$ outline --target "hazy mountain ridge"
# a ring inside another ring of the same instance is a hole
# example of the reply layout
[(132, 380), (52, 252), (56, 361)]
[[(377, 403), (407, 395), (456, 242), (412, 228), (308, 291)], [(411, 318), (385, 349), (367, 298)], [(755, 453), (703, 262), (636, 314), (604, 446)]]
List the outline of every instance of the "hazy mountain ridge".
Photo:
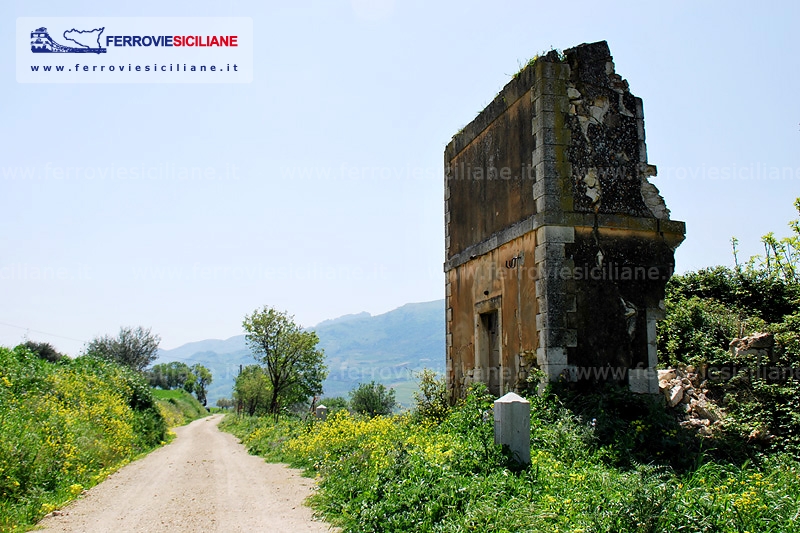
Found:
[[(425, 367), (443, 372), (445, 364), (445, 345), (444, 300), (429, 302), (408, 304), (383, 314), (373, 316), (365, 312), (347, 315), (334, 319), (326, 320), (313, 327), (320, 339), (319, 346), (325, 350), (329, 376), (324, 384), (325, 396), (346, 395), (356, 384), (374, 380), (396, 388), (399, 402), (409, 404), (412, 390), (416, 387), (411, 374)], [(231, 397), (233, 384), (240, 367), (255, 363), (243, 334), (223, 340), (212, 339), (188, 343), (174, 349), (160, 351), (158, 362), (182, 361), (188, 364), (200, 363), (209, 368), (215, 378), (208, 391), (209, 405), (214, 405), (218, 397)]]

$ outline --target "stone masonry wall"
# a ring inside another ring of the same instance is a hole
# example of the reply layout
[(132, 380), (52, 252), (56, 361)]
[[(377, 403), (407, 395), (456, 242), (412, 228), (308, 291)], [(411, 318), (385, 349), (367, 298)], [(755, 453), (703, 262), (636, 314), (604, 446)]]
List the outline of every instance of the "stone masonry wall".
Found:
[[(684, 224), (670, 220), (666, 205), (649, 179), (657, 170), (647, 162), (642, 101), (630, 93), (627, 82), (617, 75), (605, 41), (542, 56), (520, 72), (476, 119), (455, 136), (445, 151), (445, 189), (447, 334), (448, 382), (455, 396), (462, 395), (469, 381), (489, 381), (500, 393), (524, 387), (528, 371), (535, 365), (551, 380), (627, 382), (635, 391), (657, 393), (655, 323), (662, 316), (664, 287), (674, 268), (674, 250), (684, 238)], [(498, 341), (487, 354), (485, 324), (496, 324)]]

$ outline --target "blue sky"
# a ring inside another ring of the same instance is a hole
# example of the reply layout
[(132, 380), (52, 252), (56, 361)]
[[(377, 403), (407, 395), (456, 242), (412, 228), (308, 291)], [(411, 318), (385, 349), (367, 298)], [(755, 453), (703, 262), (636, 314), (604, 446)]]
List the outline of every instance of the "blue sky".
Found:
[[(760, 252), (759, 237), (770, 230), (783, 235), (800, 191), (800, 9), (796, 2), (595, 2), (338, 0), (282, 2), (180, 0), (123, 2), (3, 1), (0, 38), (0, 208), (4, 221), (0, 238), (0, 345), (14, 345), (27, 335), (75, 355), (92, 336), (116, 333), (121, 325), (153, 327), (169, 349), (190, 341), (239, 335), (243, 315), (265, 304), (290, 311), (303, 326), (360, 310), (379, 314), (406, 303), (443, 298), (443, 149), (454, 133), (473, 119), (525, 62), (541, 51), (607, 39), (618, 71), (644, 101), (649, 161), (660, 169), (655, 180), (675, 218), (687, 222), (687, 238), (676, 255), (678, 271), (732, 262), (729, 239), (737, 235), (743, 255)], [(254, 19), (254, 81), (250, 84), (18, 84), (15, 79), (15, 19), (22, 16), (245, 16)], [(101, 168), (160, 168), (158, 179), (100, 178)], [(181, 179), (180, 172), (200, 169), (212, 179)], [(757, 179), (777, 170), (785, 179)]]

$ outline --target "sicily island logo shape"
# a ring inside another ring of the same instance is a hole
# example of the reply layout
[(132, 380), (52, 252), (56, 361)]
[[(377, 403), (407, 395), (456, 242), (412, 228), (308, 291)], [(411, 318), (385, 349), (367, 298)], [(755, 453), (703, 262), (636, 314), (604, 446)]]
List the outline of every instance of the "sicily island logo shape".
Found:
[(90, 30), (79, 30), (73, 29), (63, 32), (63, 38), (71, 42), (78, 46), (64, 46), (54, 41), (45, 27), (41, 27), (31, 32), (31, 52), (36, 53), (106, 53), (108, 50), (100, 45), (100, 37), (105, 28), (101, 28)]

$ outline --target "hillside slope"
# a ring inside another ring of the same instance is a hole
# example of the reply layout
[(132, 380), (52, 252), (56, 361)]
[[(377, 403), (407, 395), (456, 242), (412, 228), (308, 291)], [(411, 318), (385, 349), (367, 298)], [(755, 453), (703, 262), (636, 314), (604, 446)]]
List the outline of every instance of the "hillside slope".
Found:
[[(395, 388), (398, 400), (407, 406), (411, 400), (411, 391), (416, 388), (411, 373), (426, 367), (443, 372), (445, 363), (444, 340), (445, 333), (444, 314), (444, 299), (431, 302), (412, 303), (374, 317), (367, 312), (345, 316), (322, 322), (313, 328), (320, 338), (320, 347), (325, 350), (329, 376), (324, 384), (325, 396), (345, 395), (359, 383), (375, 380)], [(246, 366), (255, 362), (246, 344), (244, 334), (224, 340), (213, 339), (189, 343), (174, 349), (161, 351), (157, 362), (182, 361), (188, 364), (200, 363), (211, 369), (214, 379), (208, 391), (208, 405), (213, 406), (218, 398), (231, 396), (233, 384), (240, 365)]]
[(168, 426), (172, 428), (187, 424), (199, 418), (208, 416), (208, 412), (200, 403), (195, 396), (182, 389), (174, 390), (168, 390), (152, 389), (152, 393), (156, 400), (158, 407)]

